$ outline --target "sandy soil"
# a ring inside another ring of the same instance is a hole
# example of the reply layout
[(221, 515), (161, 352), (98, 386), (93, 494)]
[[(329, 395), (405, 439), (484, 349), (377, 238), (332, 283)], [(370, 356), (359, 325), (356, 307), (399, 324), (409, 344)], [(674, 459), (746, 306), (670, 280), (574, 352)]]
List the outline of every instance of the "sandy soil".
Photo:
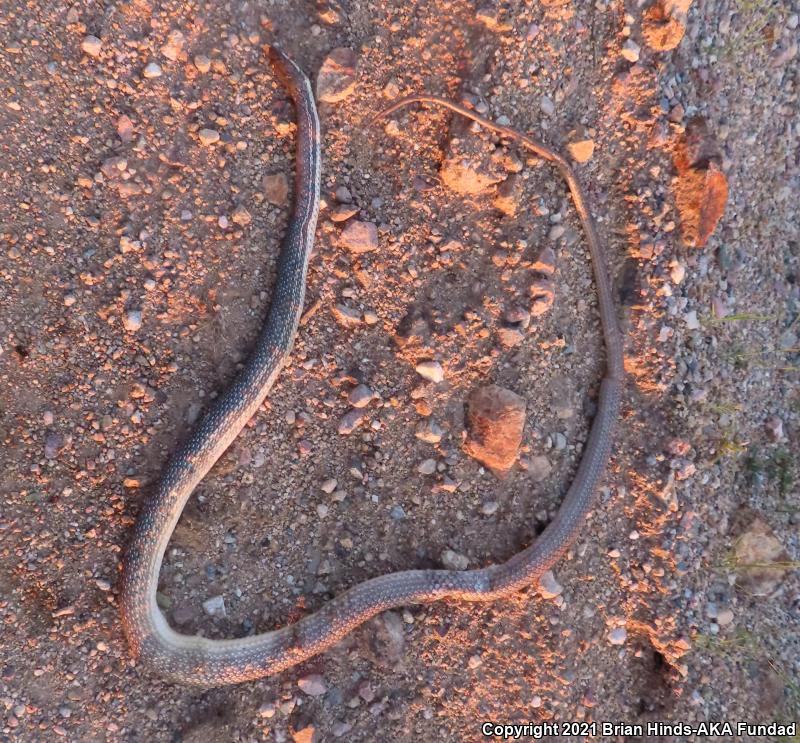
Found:
[[(645, 2), (553, 0), (527, 4), (311, 2), (154, 3), (0, 3), (0, 432), (4, 465), (0, 472), (0, 741), (481, 740), (482, 722), (792, 721), (800, 708), (798, 473), (800, 290), (797, 3), (731, 0), (665, 3), (663, 18)], [(329, 652), (275, 678), (210, 692), (167, 685), (134, 664), (121, 631), (116, 597), (120, 558), (141, 504), (169, 454), (246, 356), (270, 300), (276, 252), (289, 214), (276, 175), (293, 173), (293, 112), (260, 47), (277, 40), (314, 79), (332, 49), (349, 47), (358, 61), (354, 88), (344, 100), (319, 106), (324, 132), (323, 207), (308, 284), (309, 319), (269, 400), (194, 495), (174, 535), (161, 576), (160, 599), (174, 626), (213, 637), (239, 636), (281, 625), (363, 579), (393, 570), (437, 566), (448, 549), (477, 566), (505, 559), (535, 538), (553, 516), (577, 466), (594, 406), (603, 357), (587, 250), (565, 187), (549, 166), (443, 112), (413, 106), (376, 131), (366, 128), (371, 114), (398, 95), (426, 91), (464, 102), (539, 137), (558, 150), (591, 139), (592, 157), (577, 166), (607, 247), (626, 339), (627, 388), (615, 452), (598, 505), (547, 592), (535, 587), (496, 605), (416, 605), (376, 618)], [(471, 391), (490, 382), (511, 389), (528, 402), (518, 463), (502, 481), (463, 452), (464, 404)], [(529, 309), (537, 259), (547, 246), (555, 252), (555, 301), (509, 349), (502, 336), (509, 309)], [(730, 189), (723, 215), (704, 247), (694, 246), (686, 188), (703, 203), (708, 168)], [(356, 255), (342, 244), (337, 213), (345, 202), (379, 230), (377, 250)], [(459, 193), (445, 182), (443, 166), (463, 158), (491, 182), (475, 194)], [(374, 393), (359, 427), (347, 436), (337, 431), (358, 382)], [(687, 172), (681, 160), (696, 116), (706, 122), (702, 163)], [(424, 358), (441, 362), (445, 381), (429, 384), (414, 371)], [(427, 419), (443, 429), (438, 444), (414, 435)], [(211, 616), (202, 604), (221, 595), (226, 616)]]

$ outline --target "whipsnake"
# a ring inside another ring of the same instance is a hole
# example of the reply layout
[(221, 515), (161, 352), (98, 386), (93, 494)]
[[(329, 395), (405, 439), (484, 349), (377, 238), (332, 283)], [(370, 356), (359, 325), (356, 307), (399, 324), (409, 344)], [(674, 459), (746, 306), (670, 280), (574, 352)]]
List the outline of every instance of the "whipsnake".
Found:
[(610, 283), (600, 240), (581, 188), (568, 162), (549, 148), (509, 128), (494, 123), (461, 106), (433, 96), (421, 95), (400, 99), (376, 118), (415, 101), (444, 107), (518, 143), (555, 165), (567, 182), (588, 239), (606, 348), (606, 372), (600, 386), (598, 407), (578, 470), (558, 513), (534, 543), (504, 563), (474, 570), (407, 570), (369, 579), (336, 597), (314, 613), (280, 629), (238, 639), (216, 640), (181, 634), (172, 629), (155, 601), (159, 572), (168, 542), (190, 495), (263, 402), (290, 351), (303, 309), (307, 271), (319, 208), (321, 164), (319, 121), (310, 82), (298, 66), (274, 46), (268, 52), (272, 65), (292, 96), (297, 116), (296, 159), (296, 189), (293, 212), (280, 251), (275, 289), (266, 321), (249, 360), (228, 389), (215, 400), (190, 437), (170, 459), (157, 486), (142, 508), (122, 567), (121, 602), (123, 625), (135, 658), (160, 675), (175, 682), (211, 686), (240, 682), (275, 674), (325, 650), (368, 619), (389, 608), (448, 598), (469, 601), (491, 601), (532, 584), (559, 559), (579, 534), (610, 453), (620, 399), (623, 374), (622, 338), (617, 324)]

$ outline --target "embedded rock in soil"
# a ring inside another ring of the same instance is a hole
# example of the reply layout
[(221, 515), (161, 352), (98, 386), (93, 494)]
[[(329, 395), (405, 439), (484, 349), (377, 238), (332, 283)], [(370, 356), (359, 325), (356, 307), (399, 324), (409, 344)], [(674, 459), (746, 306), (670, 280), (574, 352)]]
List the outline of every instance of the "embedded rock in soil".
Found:
[(512, 391), (495, 385), (489, 385), (473, 392), (468, 399), (467, 426), (469, 435), (464, 447), (466, 453), (492, 470), (495, 475), (501, 478), (505, 477), (516, 460), (525, 421), (526, 401), (521, 397)]
[(642, 28), (643, 37), (650, 48), (656, 51), (668, 51), (676, 48), (683, 38), (685, 31), (685, 24), (680, 18), (669, 13), (662, 2), (657, 2), (644, 13)]
[(341, 47), (333, 50), (324, 61), (319, 71), (316, 88), (317, 101), (329, 103), (336, 103), (344, 100), (354, 92), (356, 83), (356, 73), (357, 59), (353, 50)]
[(759, 518), (751, 518), (748, 528), (741, 535), (734, 546), (735, 569), (737, 586), (751, 596), (768, 596), (777, 588), (787, 571), (789, 557), (782, 544), (775, 536), (767, 524)]
[(378, 246), (378, 234), (376, 224), (369, 222), (364, 222), (356, 220), (351, 220), (341, 233), (339, 239), (341, 244), (353, 254), (361, 254), (375, 250)]
[(676, 145), (674, 161), (678, 174), (674, 187), (676, 205), (680, 216), (681, 232), (685, 243), (695, 247), (704, 247), (717, 225), (724, 212), (728, 196), (727, 178), (718, 164), (719, 154), (715, 141), (708, 131), (705, 121), (699, 117), (688, 122), (685, 133)]

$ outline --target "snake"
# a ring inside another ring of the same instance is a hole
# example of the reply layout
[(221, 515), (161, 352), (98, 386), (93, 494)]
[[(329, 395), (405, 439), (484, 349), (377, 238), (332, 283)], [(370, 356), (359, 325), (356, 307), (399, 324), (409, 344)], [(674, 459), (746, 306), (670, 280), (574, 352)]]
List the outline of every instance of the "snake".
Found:
[(303, 310), (308, 267), (320, 205), (321, 151), (320, 123), (310, 82), (300, 67), (276, 45), (264, 47), (276, 75), (289, 94), (296, 112), (295, 191), (290, 218), (279, 252), (274, 290), (264, 324), (250, 356), (229, 387), (214, 400), (185, 442), (173, 453), (137, 518), (123, 562), (119, 595), (122, 623), (135, 663), (168, 681), (179, 684), (213, 687), (253, 680), (279, 673), (331, 648), (354, 629), (385, 610), (447, 599), (468, 602), (492, 602), (532, 585), (561, 558), (581, 533), (610, 456), (624, 380), (623, 339), (618, 324), (603, 248), (585, 196), (569, 162), (547, 146), (514, 129), (496, 123), (459, 104), (431, 95), (413, 95), (396, 101), (375, 117), (375, 121), (413, 102), (443, 107), (523, 146), (555, 166), (565, 180), (586, 235), (598, 299), (597, 304), (605, 342), (605, 373), (600, 383), (597, 406), (576, 474), (554, 518), (534, 541), (505, 562), (471, 570), (413, 569), (381, 575), (357, 584), (328, 601), (316, 611), (277, 629), (239, 638), (217, 639), (179, 633), (171, 627), (156, 601), (159, 573), (166, 547), (190, 495), (260, 407), (290, 354)]

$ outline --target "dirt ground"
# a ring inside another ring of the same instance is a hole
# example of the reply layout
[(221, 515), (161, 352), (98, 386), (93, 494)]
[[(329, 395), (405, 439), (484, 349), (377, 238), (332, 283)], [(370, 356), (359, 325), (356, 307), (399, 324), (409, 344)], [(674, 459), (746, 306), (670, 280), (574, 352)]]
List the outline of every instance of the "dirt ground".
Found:
[[(800, 448), (800, 225), (799, 4), (769, 0), (538, 2), (165, 2), (12, 3), (0, 2), (0, 636), (0, 741), (478, 741), (483, 722), (790, 722), (800, 717)], [(121, 556), (144, 497), (208, 400), (228, 384), (257, 334), (270, 299), (276, 253), (289, 215), (281, 173), (293, 192), (294, 112), (260, 48), (279, 42), (313, 79), (332, 49), (349, 48), (357, 61), (354, 85), (339, 102), (321, 103), (324, 201), (308, 281), (308, 316), (286, 368), (262, 409), (193, 496), (175, 532), (162, 571), (158, 598), (174, 627), (212, 637), (244, 636), (295, 620), (351, 585), (388, 571), (439, 566), (447, 549), (474, 567), (504, 560), (531, 542), (553, 516), (580, 460), (603, 368), (603, 349), (585, 240), (565, 186), (550, 166), (448, 113), (416, 105), (370, 130), (370, 115), (399, 95), (425, 91), (463, 102), (572, 154), (606, 247), (626, 342), (627, 391), (609, 472), (584, 532), (548, 584), (491, 605), (430, 604), (382, 614), (319, 657), (277, 677), (229, 688), (201, 690), (166, 684), (133, 662), (121, 630), (117, 598)], [(528, 403), (522, 444), (511, 474), (500, 480), (464, 452), (465, 400), (488, 382), (511, 389)], [(555, 259), (553, 306), (525, 326), (538, 261), (549, 246)], [(352, 219), (377, 225), (377, 249), (358, 254), (339, 236)], [(338, 432), (359, 382), (374, 394), (352, 434)], [(634, 729), (594, 736), (602, 740), (692, 740), (692, 734), (638, 735)], [(444, 177), (460, 161), (480, 185), (472, 194)], [(414, 365), (439, 360), (444, 381), (425, 382)], [(432, 420), (441, 438), (416, 436)]]

